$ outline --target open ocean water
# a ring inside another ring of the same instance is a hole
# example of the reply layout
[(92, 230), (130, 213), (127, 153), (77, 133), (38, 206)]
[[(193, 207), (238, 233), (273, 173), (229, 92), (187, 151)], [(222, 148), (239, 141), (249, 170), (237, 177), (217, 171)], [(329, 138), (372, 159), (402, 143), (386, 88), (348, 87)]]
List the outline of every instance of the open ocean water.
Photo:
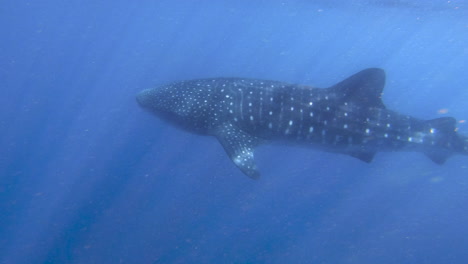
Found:
[(0, 263), (317, 263), (322, 264), (405, 263), (468, 263), (468, 157), (454, 156), (443, 166), (436, 165), (421, 153), (378, 153), (373, 163), (367, 164), (345, 155), (331, 154), (310, 149), (281, 146), (261, 146), (255, 154), (263, 178), (257, 181), (249, 179), (233, 165), (215, 138), (198, 136), (177, 129), (148, 114), (137, 105), (134, 97), (140, 90), (186, 79), (220, 77), (243, 77), (275, 80), (327, 87), (364, 68), (379, 67), (386, 70), (388, 80), (382, 98), (388, 108), (423, 119), (451, 116), (457, 118), (460, 134), (468, 132), (468, 70), (468, 2), (464, 0), (366, 0), (292, 1), (260, 0), (219, 1), (199, 0), (110, 1), (4, 0), (0, 7)]

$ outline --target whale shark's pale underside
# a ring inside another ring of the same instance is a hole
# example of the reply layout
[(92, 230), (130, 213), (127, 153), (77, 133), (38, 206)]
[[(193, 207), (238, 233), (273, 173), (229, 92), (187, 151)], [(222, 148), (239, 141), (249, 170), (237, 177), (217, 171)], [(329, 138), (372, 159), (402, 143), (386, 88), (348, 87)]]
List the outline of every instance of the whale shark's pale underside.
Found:
[(235, 165), (244, 173), (253, 179), (260, 176), (254, 158), (254, 148), (260, 144), (271, 142), (283, 142), (306, 146), (330, 152), (346, 154), (366, 162), (371, 162), (377, 151), (417, 151), (425, 153), (434, 162), (441, 164), (454, 153), (468, 155), (468, 139), (456, 133), (456, 122), (454, 118), (446, 117), (429, 120), (422, 120), (387, 109), (383, 103), (381, 97), (385, 82), (385, 74), (383, 70), (370, 67), (326, 89), (266, 80), (235, 78), (219, 78), (194, 80), (178, 82), (157, 88), (144, 90), (137, 95), (137, 101), (144, 108), (172, 124), (194, 133), (215, 136), (220, 142)]

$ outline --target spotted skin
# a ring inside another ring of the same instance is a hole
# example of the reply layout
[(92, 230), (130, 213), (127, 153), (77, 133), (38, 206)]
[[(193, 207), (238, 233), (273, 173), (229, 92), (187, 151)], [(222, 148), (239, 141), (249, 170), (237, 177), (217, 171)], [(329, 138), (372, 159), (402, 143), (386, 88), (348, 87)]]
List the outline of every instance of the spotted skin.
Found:
[(317, 88), (274, 81), (236, 78), (219, 78), (184, 81), (171, 84), (159, 88), (144, 90), (137, 95), (137, 100), (141, 106), (165, 120), (190, 132), (217, 137), (235, 165), (251, 178), (256, 178), (260, 176), (254, 160), (254, 148), (260, 144), (268, 142), (283, 142), (314, 147), (326, 151), (346, 154), (366, 162), (371, 162), (377, 151), (418, 151), (423, 152), (436, 163), (442, 164), (453, 153), (467, 154), (468, 144), (466, 138), (457, 134), (455, 130), (455, 119), (448, 117), (425, 121), (386, 109), (380, 97), (385, 83), (385, 75), (382, 69), (371, 68), (362, 71), (327, 89)]

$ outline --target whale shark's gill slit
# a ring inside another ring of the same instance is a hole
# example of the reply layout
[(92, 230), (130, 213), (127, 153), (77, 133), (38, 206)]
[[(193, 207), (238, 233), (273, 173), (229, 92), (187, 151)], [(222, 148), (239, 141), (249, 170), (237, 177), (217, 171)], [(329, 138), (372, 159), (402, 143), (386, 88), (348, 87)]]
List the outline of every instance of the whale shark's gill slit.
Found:
[(244, 118), (243, 109), (243, 102), (244, 98), (243, 96), (243, 92), (242, 88), (240, 88), (238, 89), (239, 95), (239, 105), (240, 117), (243, 121)]
[[(258, 115), (260, 120), (263, 120), (263, 91), (260, 91), (259, 94), (259, 102)], [(264, 85), (262, 81), (262, 86)]]

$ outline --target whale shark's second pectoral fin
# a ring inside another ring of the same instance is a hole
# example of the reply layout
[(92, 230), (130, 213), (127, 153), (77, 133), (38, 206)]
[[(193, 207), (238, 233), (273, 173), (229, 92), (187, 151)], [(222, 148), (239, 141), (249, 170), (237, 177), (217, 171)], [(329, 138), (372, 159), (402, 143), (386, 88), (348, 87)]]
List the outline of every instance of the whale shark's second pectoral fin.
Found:
[(356, 152), (353, 152), (349, 153), (349, 155), (362, 161), (367, 163), (371, 163), (375, 155), (375, 152), (365, 151), (360, 151)]
[(215, 135), (218, 139), (231, 159), (234, 163), (242, 172), (248, 176), (253, 179), (258, 179), (260, 176), (254, 158), (254, 148), (258, 145), (259, 141), (257, 138), (243, 131), (234, 125), (226, 123), (217, 130)]

